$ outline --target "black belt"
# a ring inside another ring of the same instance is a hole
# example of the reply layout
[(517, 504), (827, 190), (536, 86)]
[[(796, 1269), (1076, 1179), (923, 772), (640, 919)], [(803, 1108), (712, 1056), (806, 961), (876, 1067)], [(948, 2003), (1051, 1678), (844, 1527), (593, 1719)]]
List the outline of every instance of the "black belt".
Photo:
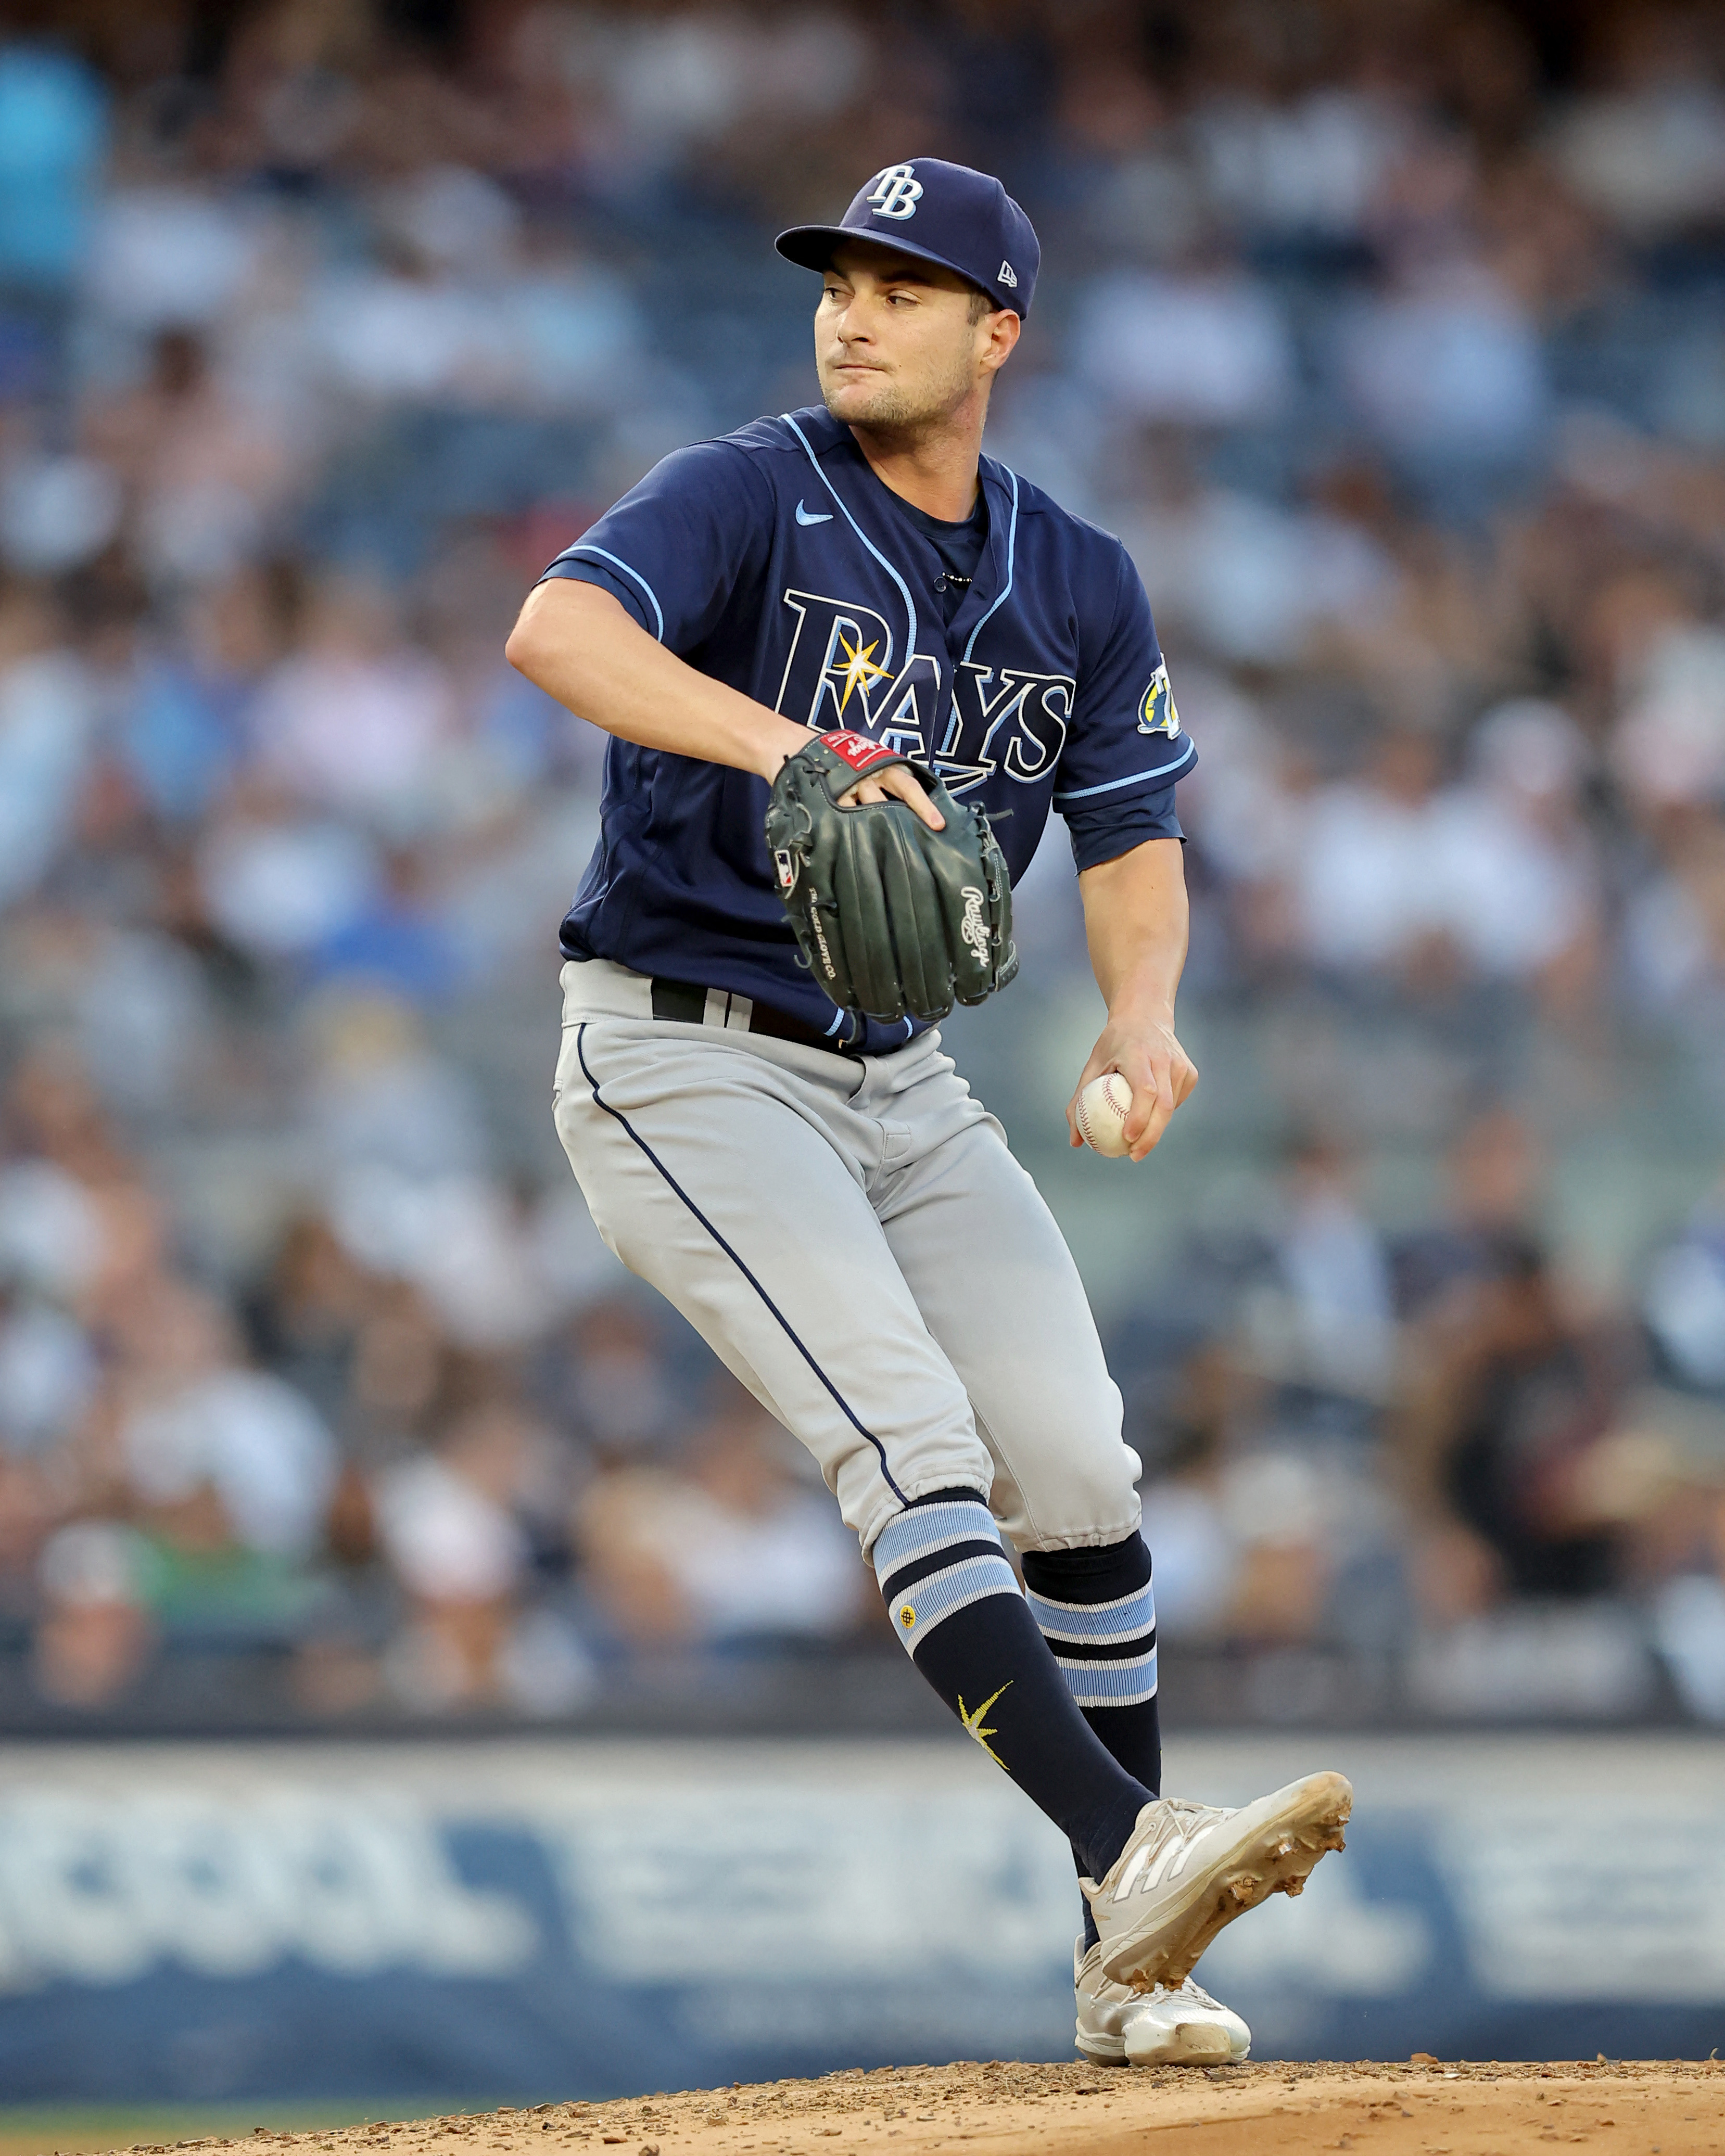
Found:
[[(860, 1054), (848, 1044), (851, 1022), (845, 1018), (834, 1033), (823, 1032), (813, 1024), (757, 1001), (737, 997), (735, 1001), (751, 1001), (747, 1030), (753, 1034), (778, 1039), (837, 1054)], [(705, 1025), (710, 993), (728, 997), (729, 993), (656, 976), (650, 981), (652, 1015), (655, 1019)]]

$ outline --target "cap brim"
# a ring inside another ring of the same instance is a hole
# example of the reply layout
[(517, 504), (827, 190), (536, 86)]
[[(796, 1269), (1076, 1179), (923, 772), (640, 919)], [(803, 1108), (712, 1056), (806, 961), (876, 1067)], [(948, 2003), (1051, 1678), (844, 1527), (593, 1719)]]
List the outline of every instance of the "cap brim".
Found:
[(988, 286), (978, 284), (972, 274), (934, 250), (898, 238), (838, 225), (808, 225), (788, 228), (778, 235), (774, 243), (776, 251), (786, 259), (807, 269), (822, 270), (829, 266), (836, 248), (847, 244), (864, 244), (944, 267), (979, 290), (1003, 311), (1019, 311), (1014, 305), (1001, 300)]
[(829, 266), (834, 250), (846, 239), (855, 239), (860, 236), (839, 225), (806, 225), (787, 229), (778, 235), (774, 243), (776, 251), (786, 259), (804, 268), (819, 270)]

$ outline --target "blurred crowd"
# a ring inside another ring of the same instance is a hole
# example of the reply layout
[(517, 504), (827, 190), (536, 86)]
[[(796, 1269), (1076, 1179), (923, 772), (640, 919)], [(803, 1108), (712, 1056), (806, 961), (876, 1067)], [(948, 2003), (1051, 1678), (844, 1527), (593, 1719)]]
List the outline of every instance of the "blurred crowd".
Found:
[[(998, 393), (988, 449), (1124, 537), (1145, 576), (1200, 768), (1180, 790), (1197, 909), (1184, 1013), (1217, 1048), (1186, 1122), (1204, 1189), (1108, 1322), (1145, 1483), (1163, 1635), (1248, 1670), (1245, 1711), (1725, 1714), (1725, 9), (1640, 0), (1560, 10), (1469, 0), (947, 0), (947, 5), (281, 0), (232, 8), (29, 0), (0, 44), (0, 1702), (124, 1708), (178, 1668), (263, 1670), (305, 1715), (583, 1712), (642, 1667), (774, 1651), (888, 1652), (870, 1578), (798, 1450), (600, 1245), (549, 1131), (557, 921), (595, 834), (600, 742), (503, 665), (502, 637), (540, 567), (666, 449), (813, 396), (804, 280), (770, 253), (774, 223), (837, 211), (870, 171), (926, 150), (997, 170), (1038, 222), (1046, 265), (1035, 318)], [(1084, 967), (1059, 831), (1019, 894), (1028, 969), (978, 1050), (1007, 1108)], [(1612, 1269), (1576, 1265), (1553, 1193), (1579, 1130)]]

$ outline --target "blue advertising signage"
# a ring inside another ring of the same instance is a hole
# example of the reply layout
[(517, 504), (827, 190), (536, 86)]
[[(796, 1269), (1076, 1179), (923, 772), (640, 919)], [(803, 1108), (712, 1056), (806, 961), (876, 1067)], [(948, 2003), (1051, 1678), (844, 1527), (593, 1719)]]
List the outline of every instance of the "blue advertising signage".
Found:
[[(1071, 2056), (1070, 1944), (1079, 1912), (1068, 1852), (989, 1762), (961, 1743), (778, 1745), (557, 1743), (339, 1748), (257, 1745), (18, 1749), (0, 1768), (0, 2099), (8, 2102), (367, 2098), (419, 2104), (607, 2097), (891, 2063)], [(1321, 1866), (1299, 1902), (1276, 1899), (1223, 1934), (1199, 1975), (1252, 2023), (1257, 2057), (1700, 2056), (1725, 2041), (1725, 1759), (1702, 1743), (1287, 1739), (1194, 1743), (1175, 1752), (1178, 1789), (1230, 1802), (1332, 1758), (1354, 1774), (1358, 1799), (1347, 1853)]]

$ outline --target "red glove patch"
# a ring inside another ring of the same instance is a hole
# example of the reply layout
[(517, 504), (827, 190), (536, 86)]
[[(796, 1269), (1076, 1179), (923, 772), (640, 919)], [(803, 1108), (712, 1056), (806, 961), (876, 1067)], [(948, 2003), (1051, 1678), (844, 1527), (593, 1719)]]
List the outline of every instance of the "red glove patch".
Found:
[(865, 736), (854, 732), (841, 731), (824, 733), (820, 737), (823, 745), (841, 757), (854, 770), (862, 774), (883, 760), (898, 760), (897, 752)]

